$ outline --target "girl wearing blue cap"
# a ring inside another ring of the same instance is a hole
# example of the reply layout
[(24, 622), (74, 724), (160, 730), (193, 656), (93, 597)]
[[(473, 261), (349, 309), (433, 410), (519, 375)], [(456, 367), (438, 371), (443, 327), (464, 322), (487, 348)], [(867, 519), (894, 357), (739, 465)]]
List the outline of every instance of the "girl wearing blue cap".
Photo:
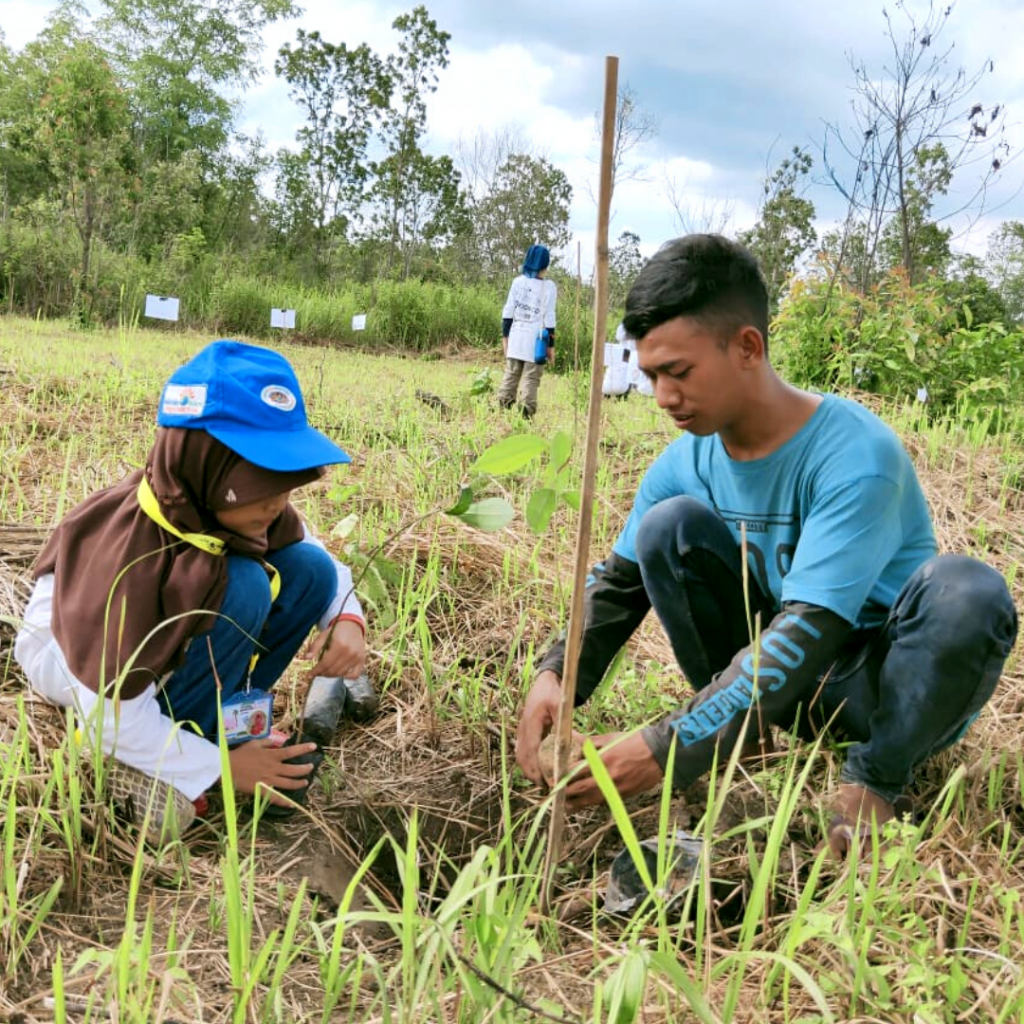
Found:
[(179, 830), (192, 821), (207, 789), (221, 776), (217, 700), (219, 690), (228, 742), (244, 739), (229, 752), (235, 789), (249, 794), (264, 786), (272, 804), (289, 804), (280, 794), (303, 795), (315, 762), (315, 743), (283, 746), (270, 736), (271, 690), (316, 626), (320, 631), (308, 650), (320, 675), (358, 677), (365, 662), (364, 620), (348, 571), (311, 535), (288, 497), (293, 489), (321, 477), (328, 465), (350, 461), (341, 449), (309, 425), (297, 379), (288, 361), (274, 351), (230, 341), (211, 343), (170, 378), (160, 398), (157, 436), (144, 466), (121, 483), (94, 494), (64, 517), (33, 567), (36, 583), (14, 651), (32, 687), (52, 703), (74, 707), (86, 735), (111, 755), (111, 788), (135, 794), (139, 818), (148, 808), (159, 825), (170, 807)]
[(498, 394), (499, 406), (510, 409), (518, 402), (524, 416), (531, 419), (536, 412), (538, 389), (544, 365), (554, 363), (555, 311), (558, 290), (554, 282), (543, 280), (550, 261), (550, 252), (544, 245), (531, 245), (526, 254), (521, 273), (512, 283), (503, 311), (503, 348), (506, 359), (506, 368)]

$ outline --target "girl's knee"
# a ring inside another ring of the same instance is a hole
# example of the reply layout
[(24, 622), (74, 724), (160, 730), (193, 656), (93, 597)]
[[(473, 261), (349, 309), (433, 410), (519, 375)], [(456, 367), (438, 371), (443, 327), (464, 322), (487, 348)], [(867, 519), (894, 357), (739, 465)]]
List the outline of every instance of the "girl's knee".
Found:
[(269, 559), (281, 573), (283, 588), (295, 588), (293, 592), (308, 595), (309, 602), (327, 606), (335, 595), (337, 588), (337, 569), (334, 561), (326, 550), (315, 544), (300, 541), (276, 552)]
[(258, 635), (267, 619), (272, 605), (270, 580), (265, 569), (258, 560), (242, 556), (229, 556), (227, 560), (227, 590), (221, 605), (221, 613), (252, 636)]

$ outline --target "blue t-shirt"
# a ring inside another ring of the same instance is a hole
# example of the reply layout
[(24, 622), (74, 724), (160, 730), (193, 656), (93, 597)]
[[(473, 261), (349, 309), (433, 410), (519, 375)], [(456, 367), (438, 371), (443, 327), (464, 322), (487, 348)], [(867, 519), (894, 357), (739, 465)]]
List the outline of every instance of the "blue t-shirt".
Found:
[(911, 573), (937, 552), (929, 511), (911, 460), (894, 432), (869, 410), (850, 400), (827, 395), (801, 430), (777, 450), (758, 460), (733, 461), (717, 434), (705, 437), (685, 434), (669, 445), (647, 471), (639, 487), (631, 514), (613, 549), (618, 555), (636, 562), (635, 540), (642, 517), (652, 506), (671, 497), (687, 495), (705, 502), (725, 520), (739, 544), (745, 522), (750, 571), (778, 610), (784, 602), (799, 601), (829, 609), (859, 628), (880, 624)]

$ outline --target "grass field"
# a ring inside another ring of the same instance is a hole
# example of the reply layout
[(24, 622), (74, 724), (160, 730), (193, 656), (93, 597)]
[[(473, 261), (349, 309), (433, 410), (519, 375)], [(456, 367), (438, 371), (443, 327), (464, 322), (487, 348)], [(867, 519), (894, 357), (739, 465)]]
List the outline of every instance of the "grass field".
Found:
[[(575, 513), (562, 507), (543, 536), (530, 533), (521, 514), (535, 480), (526, 472), (488, 485), (520, 510), (511, 528), (482, 534), (431, 510), (449, 507), (479, 451), (524, 426), (469, 392), (484, 357), (432, 359), (281, 345), (300, 373), (312, 421), (352, 453), (353, 462), (297, 495), (298, 505), (331, 548), (357, 568), (388, 535), (396, 534), (363, 578), (372, 670), (384, 692), (381, 715), (369, 726), (344, 728), (304, 818), (276, 826), (227, 817), (219, 806), (181, 842), (157, 850), (112, 815), (61, 713), (31, 698), (9, 653), (33, 558), (48, 530), (77, 502), (140, 465), (150, 444), (159, 386), (209, 338), (163, 332), (70, 333), (53, 324), (0, 318), (0, 843), (0, 1021), (257, 1022), (766, 1021), (996, 1022), (1024, 1020), (1024, 755), (1021, 751), (1024, 675), (1015, 655), (994, 698), (962, 744), (925, 767), (914, 790), (916, 820), (895, 825), (859, 864), (836, 865), (819, 850), (824, 799), (837, 780), (842, 751), (780, 738), (777, 756), (757, 768), (730, 765), (688, 791), (571, 816), (549, 914), (537, 904), (548, 798), (514, 772), (510, 735), (534, 658), (562, 625), (569, 595)], [(1012, 431), (991, 437), (984, 424), (924, 423), (919, 407), (882, 410), (905, 439), (925, 484), (943, 550), (978, 553), (1005, 573), (1019, 609), (1024, 607), (1024, 441)], [(628, 511), (639, 475), (675, 432), (650, 401), (635, 398), (605, 404), (592, 555), (606, 552)], [(628, 842), (677, 828), (703, 835), (706, 855), (682, 906), (655, 897), (629, 920), (603, 913), (602, 898), (610, 859)], [(677, 706), (688, 693), (656, 624), (648, 621), (576, 724), (585, 731), (637, 726)], [(534, 432), (550, 438), (559, 428), (577, 437), (574, 466), (581, 462), (586, 383), (572, 376), (545, 379)], [(286, 728), (302, 706), (301, 686), (289, 678), (279, 724)], [(417, 388), (443, 398), (440, 410), (416, 398)]]

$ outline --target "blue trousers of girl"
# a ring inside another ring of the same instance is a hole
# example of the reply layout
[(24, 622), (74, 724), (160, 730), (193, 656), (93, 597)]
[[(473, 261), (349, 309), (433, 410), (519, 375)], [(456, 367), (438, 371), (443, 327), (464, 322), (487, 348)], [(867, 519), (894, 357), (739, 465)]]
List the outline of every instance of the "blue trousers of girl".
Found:
[(191, 639), (184, 661), (158, 691), (164, 712), (178, 721), (192, 721), (210, 739), (217, 733), (217, 678), (220, 682), (222, 702), (245, 686), (253, 652), (260, 654), (250, 685), (269, 692), (285, 671), (337, 593), (337, 576), (333, 559), (320, 547), (300, 541), (268, 555), (266, 560), (280, 572), (282, 590), (272, 603), (269, 578), (260, 562), (243, 556), (227, 556), (227, 587), (214, 628)]

